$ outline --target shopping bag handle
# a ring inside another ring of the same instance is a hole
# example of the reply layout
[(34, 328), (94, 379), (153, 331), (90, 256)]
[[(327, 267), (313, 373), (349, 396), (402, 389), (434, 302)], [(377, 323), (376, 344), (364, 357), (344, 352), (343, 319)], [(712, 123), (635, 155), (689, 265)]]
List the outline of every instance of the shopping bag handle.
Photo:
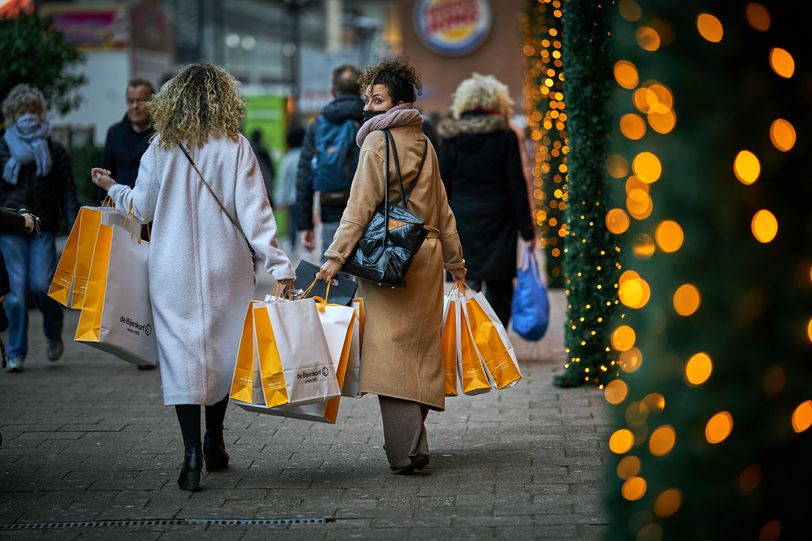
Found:
[(114, 209), (115, 205), (113, 200), (109, 195), (105, 195), (105, 197), (102, 202), (101, 207), (102, 208), (104, 209), (109, 207)]

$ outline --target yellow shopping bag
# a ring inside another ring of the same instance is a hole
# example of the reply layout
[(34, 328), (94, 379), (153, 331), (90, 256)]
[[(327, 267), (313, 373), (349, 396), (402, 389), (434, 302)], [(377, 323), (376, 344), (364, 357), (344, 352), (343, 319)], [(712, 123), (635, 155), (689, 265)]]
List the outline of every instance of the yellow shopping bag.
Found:
[(231, 388), (229, 395), (234, 400), (251, 404), (254, 400), (254, 381), (259, 375), (255, 365), (257, 359), (254, 335), (253, 310), (255, 303), (251, 302), (248, 306), (240, 339)]
[(360, 343), (363, 344), (364, 331), (365, 317), (365, 310), (364, 303), (362, 298), (356, 298), (352, 300), (352, 305), (355, 309), (357, 314), (358, 320), (360, 340)]
[(271, 408), (289, 403), (282, 365), (271, 322), (267, 309), (262, 305), (253, 307), (254, 330), (260, 369), (261, 381), (266, 407)]
[(457, 396), (458, 360), (456, 314), (459, 301), (451, 299), (447, 295), (444, 312), (441, 335), (441, 346), (444, 368), (444, 380), (445, 396)]
[(67, 307), (71, 304), (71, 297), (75, 267), (77, 255), (78, 237), (82, 214), (87, 210), (82, 206), (72, 227), (56, 268), (54, 275), (49, 288), (48, 295), (62, 306)]
[(490, 391), (491, 385), (480, 358), (464, 311), (460, 308), (457, 312), (456, 323), (458, 331), (457, 334), (460, 352), (460, 362), (459, 369), (462, 385), (463, 394), (472, 395), (484, 393)]
[(521, 377), (512, 347), (502, 326), (495, 314), (489, 316), (481, 305), (478, 298), (474, 297), (466, 301), (467, 314), (472, 334), (478, 351), (496, 387), (500, 389), (513, 385), (521, 379)]

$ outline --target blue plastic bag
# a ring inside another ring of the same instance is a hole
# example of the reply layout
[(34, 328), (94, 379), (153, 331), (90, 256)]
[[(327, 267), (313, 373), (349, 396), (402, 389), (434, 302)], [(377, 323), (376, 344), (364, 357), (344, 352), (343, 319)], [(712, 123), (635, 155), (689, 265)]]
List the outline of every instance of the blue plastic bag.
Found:
[(546, 333), (549, 322), (549, 300), (547, 290), (540, 277), (538, 263), (530, 246), (526, 244), (521, 264), (517, 271), (517, 285), (513, 295), (511, 315), (513, 331), (526, 340), (533, 341), (541, 340)]

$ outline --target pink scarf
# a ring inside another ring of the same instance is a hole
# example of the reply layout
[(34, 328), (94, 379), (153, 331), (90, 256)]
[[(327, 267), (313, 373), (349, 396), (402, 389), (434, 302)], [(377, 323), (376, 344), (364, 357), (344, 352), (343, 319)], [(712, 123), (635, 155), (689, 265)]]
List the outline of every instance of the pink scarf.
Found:
[(384, 113), (376, 116), (364, 123), (360, 128), (357, 134), (356, 141), (357, 145), (361, 147), (366, 137), (373, 131), (391, 127), (414, 125), (422, 125), (422, 117), (418, 110), (414, 108), (413, 103), (405, 103), (395, 106)]

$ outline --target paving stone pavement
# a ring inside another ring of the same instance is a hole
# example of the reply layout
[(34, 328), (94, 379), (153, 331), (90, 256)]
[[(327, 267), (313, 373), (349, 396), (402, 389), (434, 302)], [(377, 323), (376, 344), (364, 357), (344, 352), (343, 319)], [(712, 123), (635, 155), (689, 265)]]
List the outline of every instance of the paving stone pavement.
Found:
[[(89, 347), (67, 340), (65, 357), (53, 365), (45, 359), (38, 312), (31, 311), (31, 352), (23, 374), (0, 374), (0, 538), (111, 539), (278, 539), (600, 539), (608, 523), (602, 504), (609, 413), (601, 394), (593, 389), (560, 390), (550, 383), (560, 364), (560, 316), (554, 319), (550, 337), (536, 345), (515, 341), (525, 378), (516, 387), (483, 395), (448, 399), (445, 413), (430, 413), (426, 422), (433, 461), (422, 475), (400, 476), (390, 475), (382, 447), (382, 432), (376, 398), (342, 401), (337, 425), (320, 424), (248, 413), (232, 405), (228, 410), (226, 440), (232, 459), (230, 469), (205, 476), (200, 493), (180, 492), (175, 482), (182, 457), (182, 445), (173, 408), (162, 407), (158, 371), (143, 371)], [(211, 519), (296, 518), (326, 518), (328, 523), (279, 526), (239, 525), (167, 525), (10, 531), (6, 525), (53, 522), (206, 518)], [(77, 313), (67, 315), (65, 337), (75, 329)], [(562, 314), (563, 297), (553, 295), (553, 312)]]

